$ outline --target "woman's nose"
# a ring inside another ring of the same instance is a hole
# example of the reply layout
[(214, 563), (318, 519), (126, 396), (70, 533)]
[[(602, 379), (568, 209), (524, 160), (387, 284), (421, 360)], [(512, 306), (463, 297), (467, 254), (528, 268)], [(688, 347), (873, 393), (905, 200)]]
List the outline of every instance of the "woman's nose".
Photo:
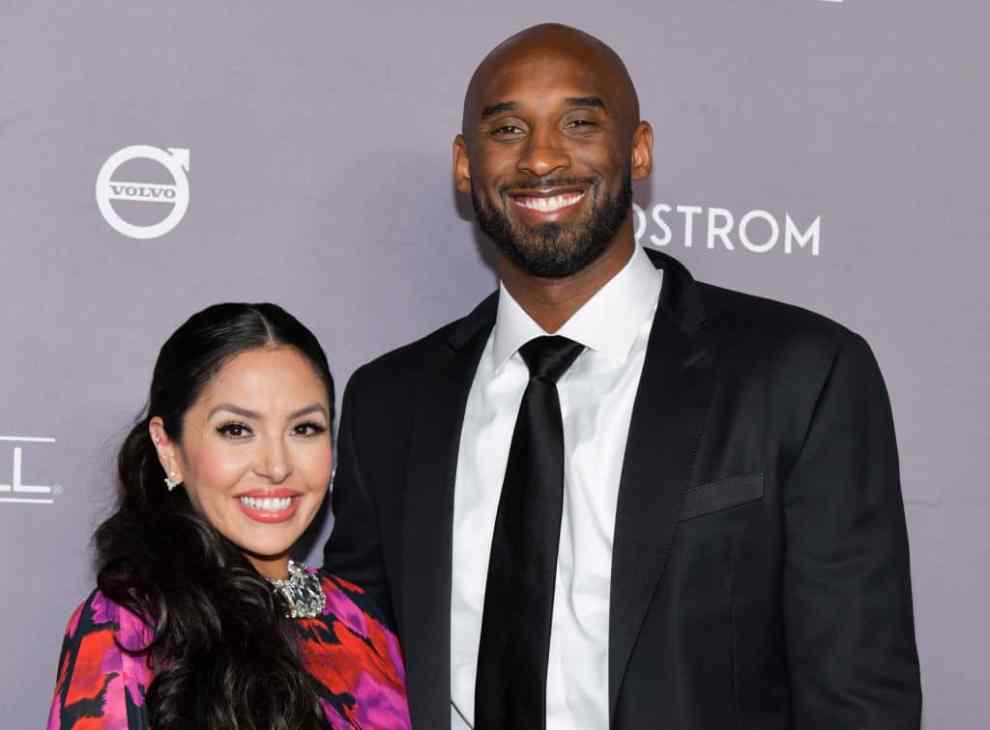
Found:
[(289, 452), (283, 440), (279, 438), (267, 439), (259, 459), (259, 473), (274, 483), (280, 483), (286, 480), (292, 473), (292, 466)]

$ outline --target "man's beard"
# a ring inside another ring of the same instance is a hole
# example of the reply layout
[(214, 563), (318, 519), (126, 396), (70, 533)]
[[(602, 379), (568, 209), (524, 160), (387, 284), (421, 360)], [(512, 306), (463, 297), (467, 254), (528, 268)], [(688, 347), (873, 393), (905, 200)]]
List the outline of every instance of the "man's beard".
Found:
[[(490, 204), (480, 196), (472, 185), (471, 198), (479, 226), (493, 241), (502, 253), (531, 275), (547, 278), (563, 278), (579, 272), (596, 260), (605, 252), (629, 213), (633, 195), (630, 170), (626, 170), (621, 188), (615, 196), (598, 200), (602, 188), (597, 180), (588, 186), (586, 194), (592, 196), (592, 208), (589, 220), (570, 224), (546, 223), (534, 228), (526, 228), (513, 224), (503, 210)], [(586, 181), (571, 179), (552, 179), (531, 187), (557, 187)], [(504, 202), (508, 194), (500, 190), (499, 194)]]

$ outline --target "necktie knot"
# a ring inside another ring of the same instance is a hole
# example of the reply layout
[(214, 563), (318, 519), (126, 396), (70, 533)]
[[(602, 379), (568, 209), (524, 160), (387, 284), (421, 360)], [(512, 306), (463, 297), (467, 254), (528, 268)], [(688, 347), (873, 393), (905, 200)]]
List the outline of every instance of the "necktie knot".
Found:
[(529, 368), (531, 378), (535, 378), (553, 384), (566, 372), (584, 348), (581, 344), (561, 336), (541, 336), (530, 341), (520, 348), (520, 353)]

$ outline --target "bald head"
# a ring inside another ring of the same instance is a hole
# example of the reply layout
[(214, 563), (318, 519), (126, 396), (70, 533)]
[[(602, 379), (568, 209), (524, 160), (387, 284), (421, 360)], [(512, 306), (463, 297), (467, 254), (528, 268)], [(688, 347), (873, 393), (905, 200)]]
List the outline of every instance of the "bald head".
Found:
[(499, 89), (513, 75), (532, 73), (534, 70), (563, 63), (577, 64), (590, 87), (600, 88), (604, 96), (599, 98), (610, 107), (610, 112), (626, 126), (630, 134), (640, 120), (638, 98), (630, 76), (620, 57), (605, 43), (585, 32), (565, 25), (548, 23), (530, 27), (510, 37), (498, 45), (485, 57), (472, 76), (465, 96), (462, 120), (462, 132), (469, 141), (478, 122), (493, 105), (511, 103), (497, 98)]

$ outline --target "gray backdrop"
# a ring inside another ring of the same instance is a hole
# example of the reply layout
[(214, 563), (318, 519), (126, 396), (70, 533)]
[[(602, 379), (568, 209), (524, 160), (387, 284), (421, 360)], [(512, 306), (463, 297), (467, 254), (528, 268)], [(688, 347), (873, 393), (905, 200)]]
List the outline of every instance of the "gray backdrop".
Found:
[[(0, 726), (14, 730), (40, 727), (48, 709), (64, 620), (93, 584), (88, 539), (111, 505), (113, 452), (143, 402), (154, 358), (165, 337), (191, 312), (219, 300), (270, 300), (282, 304), (312, 327), (324, 343), (341, 386), (356, 366), (465, 312), (495, 285), (483, 245), (450, 182), (450, 149), (468, 76), (484, 52), (503, 37), (535, 21), (558, 20), (588, 29), (613, 45), (627, 61), (658, 140), (653, 181), (637, 191), (637, 229), (642, 243), (661, 247), (684, 261), (699, 278), (806, 306), (842, 321), (871, 341), (886, 376), (896, 416), (911, 540), (917, 625), (923, 668), (927, 728), (962, 730), (986, 727), (988, 640), (978, 621), (990, 614), (986, 532), (990, 517), (982, 456), (990, 380), (990, 320), (985, 286), (990, 212), (985, 201), (988, 127), (986, 5), (969, 0), (642, 0), (623, 4), (434, 1), (421, 8), (395, 3), (0, 0), (0, 536), (3, 607)], [(105, 172), (101, 187), (113, 213), (139, 233), (167, 216), (188, 191), (188, 209), (173, 230), (156, 238), (129, 238), (107, 224), (95, 195), (98, 175), (112, 154), (142, 144), (171, 164), (140, 157)], [(189, 150), (187, 172), (167, 148)]]

